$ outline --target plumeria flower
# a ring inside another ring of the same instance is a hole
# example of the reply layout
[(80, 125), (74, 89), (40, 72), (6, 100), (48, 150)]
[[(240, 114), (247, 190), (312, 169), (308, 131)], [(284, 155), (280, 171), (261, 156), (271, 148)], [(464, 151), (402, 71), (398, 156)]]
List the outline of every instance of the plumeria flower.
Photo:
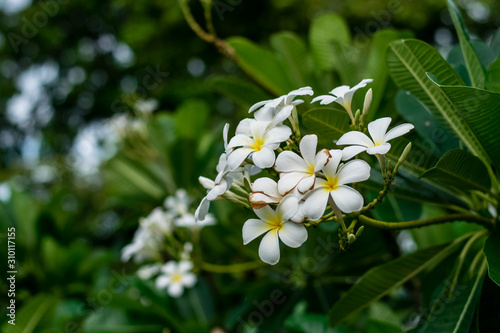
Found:
[(164, 205), (168, 211), (176, 215), (186, 215), (189, 211), (189, 207), (192, 201), (192, 200), (185, 189), (178, 189), (174, 196), (170, 196), (165, 199)]
[(331, 95), (323, 95), (315, 97), (311, 102), (312, 103), (319, 101), (321, 105), (327, 105), (335, 102), (341, 105), (345, 108), (349, 115), (352, 121), (354, 121), (354, 119), (351, 108), (352, 99), (355, 92), (359, 89), (365, 87), (369, 83), (373, 81), (372, 79), (364, 79), (359, 83), (351, 88), (351, 87), (345, 85), (337, 87), (330, 92)]
[(177, 227), (186, 227), (194, 230), (198, 230), (206, 226), (214, 225), (216, 223), (216, 219), (215, 218), (212, 214), (208, 213), (203, 220), (197, 220), (193, 214), (188, 213), (175, 219), (175, 223)]
[(275, 155), (274, 150), (276, 150), (282, 142), (286, 141), (291, 136), (291, 129), (284, 125), (280, 125), (269, 128), (271, 123), (267, 121), (259, 121), (255, 120), (249, 123), (249, 133), (245, 134), (236, 134), (230, 141), (227, 147), (229, 149), (234, 149), (229, 155), (227, 160), (230, 172), (240, 167), (247, 157), (251, 158), (255, 166), (262, 169), (272, 167), (275, 161)]
[(302, 157), (291, 151), (284, 151), (279, 154), (277, 158), (275, 167), (276, 171), (280, 172), (280, 179), (278, 183), (278, 189), (280, 194), (284, 195), (288, 193), (296, 187), (298, 192), (303, 194), (314, 187), (316, 177), (316, 173), (320, 171), (326, 164), (330, 155), (327, 149), (320, 150), (317, 154), (316, 151), (318, 140), (317, 135), (305, 135), (300, 142), (300, 150)]
[(162, 264), (160, 263), (154, 263), (156, 264), (145, 265), (140, 267), (137, 272), (138, 277), (144, 280), (148, 280), (161, 271)]
[(168, 294), (172, 297), (180, 297), (183, 292), (185, 287), (189, 288), (195, 285), (197, 278), (195, 274), (191, 272), (193, 265), (192, 261), (183, 260), (178, 262), (170, 261), (162, 266), (160, 274), (156, 280), (156, 285), (159, 290), (168, 289)]
[(370, 176), (370, 167), (367, 162), (360, 160), (353, 160), (339, 167), (340, 162), (342, 158), (342, 152), (339, 150), (330, 150), (331, 157), (323, 169), (323, 172), (326, 179), (317, 178), (314, 190), (308, 193), (302, 209), (305, 215), (312, 221), (320, 219), (323, 214), (330, 198), (337, 207), (344, 213), (349, 213), (359, 211), (363, 206), (363, 198), (360, 193), (346, 184), (367, 180)]
[(161, 240), (157, 237), (159, 236), (154, 234), (149, 230), (139, 227), (135, 233), (132, 242), (124, 247), (121, 252), (121, 258), (123, 262), (128, 262), (132, 257), (135, 263), (139, 264), (147, 260), (157, 258), (159, 254), (158, 249), (160, 248)]
[(286, 245), (293, 248), (299, 247), (306, 241), (308, 236), (306, 228), (301, 224), (297, 224), (289, 220), (297, 212), (298, 206), (298, 198), (289, 195), (280, 202), (276, 210), (274, 210), (269, 206), (253, 210), (260, 219), (250, 219), (245, 222), (242, 231), (244, 246), (261, 235), (265, 234), (261, 241), (259, 248), (259, 255), (262, 261), (272, 265), (276, 264), (280, 258), (280, 253), (279, 238)]
[(262, 101), (255, 104), (249, 109), (249, 113), (256, 111), (254, 114), (255, 119), (263, 121), (272, 121), (274, 126), (281, 123), (290, 116), (294, 107), (304, 102), (303, 100), (293, 100), (297, 96), (307, 95), (312, 96), (314, 93), (311, 87), (302, 87), (287, 94), (271, 100)]
[(411, 124), (407, 123), (399, 125), (387, 132), (387, 130), (392, 120), (390, 117), (385, 117), (376, 120), (368, 124), (368, 131), (371, 137), (371, 139), (364, 133), (357, 131), (346, 132), (337, 142), (337, 145), (353, 145), (343, 148), (343, 160), (347, 160), (364, 151), (371, 155), (379, 154), (384, 155), (390, 150), (391, 146), (388, 141), (405, 134), (415, 127)]
[(174, 227), (173, 220), (173, 215), (169, 213), (164, 211), (161, 207), (157, 207), (146, 217), (140, 219), (140, 227), (151, 231), (151, 233), (161, 235), (170, 235), (172, 232)]

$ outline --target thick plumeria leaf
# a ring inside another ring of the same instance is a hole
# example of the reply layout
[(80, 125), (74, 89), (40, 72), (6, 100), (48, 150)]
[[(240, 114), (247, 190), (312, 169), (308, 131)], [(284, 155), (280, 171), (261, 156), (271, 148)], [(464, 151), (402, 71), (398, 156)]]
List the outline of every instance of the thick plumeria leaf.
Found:
[(400, 327), (390, 323), (388, 323), (373, 319), (369, 319), (367, 322), (365, 333), (400, 333), (404, 331), (400, 328)]
[(337, 140), (342, 135), (350, 130), (349, 125), (349, 117), (346, 111), (339, 105), (332, 104), (331, 106), (314, 108), (307, 111), (302, 115), (302, 120), (305, 127), (311, 132), (316, 134), (320, 138), (321, 142), (326, 144), (326, 147), (333, 147), (333, 140)]
[(483, 163), (478, 158), (463, 150), (455, 149), (448, 152), (440, 158), (436, 166), (426, 171), (421, 177), (431, 179), (448, 187), (458, 190), (472, 190), (489, 191), (491, 184), (487, 169)]
[(497, 227), (487, 239), (484, 248), (484, 252), (487, 260), (489, 277), (497, 284), (500, 286), (500, 228)]
[[(439, 86), (457, 112), (459, 112), (463, 120), (467, 123), (473, 134), (477, 139), (477, 143), (485, 153), (486, 162), (490, 161), (494, 163), (497, 168), (500, 168), (500, 137), (498, 134), (498, 128), (500, 128), (500, 94), (476, 88), (466, 87), (444, 86)], [(478, 158), (483, 156), (477, 153)]]
[(259, 101), (271, 99), (271, 96), (265, 92), (258, 86), (252, 83), (237, 77), (227, 76), (216, 76), (208, 80), (210, 88), (222, 94), (240, 105), (244, 108), (247, 109), (255, 103)]
[(309, 41), (311, 46), (313, 58), (318, 69), (323, 70), (333, 70), (336, 66), (332, 47), (333, 43), (338, 43), (341, 45), (347, 45), (351, 43), (351, 36), (349, 28), (345, 21), (340, 15), (334, 14), (325, 14), (312, 22), (309, 33)]
[(422, 138), (427, 139), (427, 145), (430, 149), (435, 150), (434, 154), (441, 155), (448, 150), (460, 147), (456, 136), (447, 131), (436, 119), (433, 114), (429, 112), (423, 103), (410, 92), (401, 90), (396, 94), (395, 103), (398, 113), (407, 121), (411, 123), (415, 126), (415, 130)]
[[(15, 325), (12, 325), (6, 322), (2, 328), (2, 332), (7, 333), (27, 333), (38, 332), (44, 329), (51, 329), (51, 321), (58, 301), (50, 295), (41, 293), (27, 300), (24, 306), (20, 309), (18, 309), (15, 318)], [(9, 316), (8, 320), (12, 319)], [(18, 306), (17, 302), (15, 306)]]
[(264, 49), (245, 38), (241, 37), (233, 37), (228, 39), (228, 43), (234, 48), (238, 64), (245, 72), (257, 82), (276, 95), (283, 95), (296, 88), (291, 81), (284, 65), (272, 52)]
[(480, 141), (464, 116), (430, 78), (426, 73), (431, 73), (441, 85), (464, 86), (463, 82), (456, 72), (446, 62), (432, 46), (417, 40), (404, 40), (391, 43), (388, 49), (387, 58), (389, 70), (393, 79), (401, 89), (409, 91), (419, 99), (443, 126), (452, 130), (471, 152), (485, 162), (489, 161), (487, 150)]
[(440, 294), (433, 303), (431, 308), (423, 314), (425, 321), (414, 331), (425, 333), (449, 332), (458, 333), (468, 333), (470, 328), (477, 304), (480, 297), (482, 285), (484, 280), (485, 266), (484, 264), (478, 275), (468, 281), (460, 282), (450, 294), (450, 289), (449, 282), (445, 282), (443, 286)]
[(314, 82), (313, 72), (314, 66), (312, 58), (308, 52), (306, 45), (297, 35), (291, 32), (281, 32), (272, 35), (270, 41), (273, 48), (282, 59), (289, 74), (293, 82), (294, 86), (298, 87), (311, 86)]
[(489, 46), (493, 56), (495, 57), (499, 57), (500, 55), (500, 29), (499, 27), (493, 36), (493, 37)]
[(480, 62), (476, 53), (470, 42), (470, 38), (466, 27), (461, 14), (459, 10), (452, 0), (447, 1), (449, 11), (456, 29), (462, 51), (465, 59), (465, 63), (473, 86), (479, 88), (483, 88), (484, 86), (485, 76), (484, 69)]
[(485, 85), (485, 89), (495, 92), (500, 92), (500, 57), (498, 57), (490, 66), (487, 71)]
[[(448, 54), (447, 58), (447, 62), (454, 68), (468, 86), (472, 85), (467, 68), (465, 59), (460, 44), (456, 44), (451, 50)], [(488, 45), (482, 41), (478, 40), (471, 40), (470, 43), (476, 54), (480, 63), (483, 68), (488, 68), (495, 59), (496, 58)]]
[(389, 293), (393, 289), (398, 287), (424, 270), (433, 267), (455, 251), (465, 238), (461, 238), (446, 246), (441, 246), (424, 249), (396, 259), (388, 263), (373, 268), (363, 275), (357, 283), (330, 309), (329, 314), (330, 325), (334, 326), (355, 312), (364, 308), (373, 302), (378, 300)]

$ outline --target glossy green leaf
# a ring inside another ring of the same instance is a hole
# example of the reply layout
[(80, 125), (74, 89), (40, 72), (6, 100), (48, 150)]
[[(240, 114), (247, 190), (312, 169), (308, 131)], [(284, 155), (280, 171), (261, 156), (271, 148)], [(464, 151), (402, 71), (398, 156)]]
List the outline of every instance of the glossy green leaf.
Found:
[(484, 69), (480, 62), (476, 53), (474, 49), (471, 44), (470, 38), (466, 27), (461, 14), (460, 11), (452, 0), (448, 0), (447, 3), (450, 14), (457, 32), (461, 48), (465, 59), (465, 63), (473, 86), (479, 88), (484, 88), (485, 76)]
[(455, 251), (465, 238), (461, 238), (446, 246), (441, 246), (424, 249), (419, 251), (396, 259), (388, 263), (373, 268), (364, 274), (360, 279), (329, 311), (329, 320), (333, 327), (353, 313), (364, 308), (373, 302), (378, 300), (389, 293), (393, 289), (398, 287), (424, 270), (434, 266)]
[(238, 64), (245, 72), (257, 82), (275, 95), (283, 95), (296, 88), (292, 83), (284, 65), (271, 51), (262, 48), (249, 40), (242, 37), (233, 37), (228, 39), (228, 43), (234, 48)]
[(485, 89), (495, 92), (500, 92), (500, 57), (498, 57), (490, 66), (486, 74)]
[(400, 333), (404, 331), (400, 328), (400, 327), (393, 324), (388, 323), (377, 320), (371, 319), (370, 318), (367, 322), (365, 333)]
[(229, 76), (216, 76), (208, 80), (209, 87), (214, 90), (222, 94), (240, 105), (244, 108), (247, 109), (255, 103), (259, 101), (271, 99), (271, 96), (265, 92), (258, 86), (252, 83), (237, 77)]
[(391, 43), (388, 50), (387, 58), (389, 70), (393, 79), (400, 88), (409, 91), (418, 98), (445, 128), (452, 130), (473, 154), (477, 156), (485, 163), (489, 160), (488, 151), (480, 141), (464, 116), (439, 88), (429, 77), (426, 73), (431, 73), (440, 84), (458, 86), (463, 86), (463, 82), (456, 72), (446, 62), (433, 47), (423, 42), (416, 40), (404, 40)]
[(489, 276), (494, 282), (500, 286), (500, 228), (497, 227), (487, 239), (484, 248), (484, 252), (487, 260), (488, 266), (488, 272)]
[(499, 57), (500, 55), (500, 29), (499, 27), (493, 36), (493, 37), (489, 46), (493, 56), (495, 57)]
[(346, 45), (351, 43), (351, 36), (349, 28), (345, 21), (340, 15), (334, 14), (326, 14), (319, 17), (312, 22), (309, 33), (309, 40), (311, 47), (313, 57), (316, 67), (321, 70), (330, 70), (334, 69), (336, 65), (332, 47), (333, 43), (337, 43), (341, 45)]
[(279, 57), (281, 58), (294, 85), (297, 87), (311, 86), (314, 82), (313, 72), (314, 66), (312, 58), (310, 55), (304, 42), (294, 33), (285, 31), (278, 33), (272, 35), (270, 40), (272, 48), (277, 52)]
[(320, 138), (321, 142), (328, 145), (327, 147), (333, 147), (333, 140), (339, 139), (341, 135), (350, 130), (349, 125), (349, 117), (346, 111), (340, 106), (333, 104), (329, 107), (324, 107), (314, 108), (307, 111), (302, 115), (302, 121), (307, 130), (315, 134)]
[(425, 172), (421, 177), (431, 179), (448, 187), (458, 190), (472, 190), (489, 191), (491, 184), (487, 169), (483, 163), (478, 158), (463, 150), (455, 149), (448, 152), (440, 158), (436, 166)]
[[(27, 333), (38, 332), (45, 328), (51, 328), (51, 321), (57, 301), (53, 296), (41, 293), (27, 300), (25, 304), (20, 309), (16, 308), (15, 325), (12, 325), (6, 322), (3, 326), (2, 332), (7, 333)], [(19, 306), (17, 302), (15, 306)], [(8, 317), (9, 321), (10, 317)]]

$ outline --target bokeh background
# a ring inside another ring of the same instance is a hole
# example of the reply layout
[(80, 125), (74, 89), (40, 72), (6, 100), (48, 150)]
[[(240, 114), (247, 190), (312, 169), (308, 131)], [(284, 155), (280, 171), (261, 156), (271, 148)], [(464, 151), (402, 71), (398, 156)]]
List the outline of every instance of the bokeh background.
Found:
[[(251, 288), (252, 274), (235, 283), (230, 275), (208, 280), (201, 294), (209, 294), (198, 309), (179, 301), (166, 310), (159, 305), (169, 301), (134, 280), (125, 280), (122, 293), (113, 293), (111, 302), (96, 300), (96, 295), (113, 280), (134, 273), (136, 266), (120, 262), (120, 249), (130, 241), (141, 216), (145, 216), (178, 188), (186, 188), (199, 200), (204, 192), (197, 182), (198, 175), (214, 176), (214, 167), (222, 150), (221, 129), (225, 122), (236, 123), (245, 116), (249, 105), (257, 101), (236, 101), (223, 96), (212, 78), (223, 75), (247, 78), (236, 63), (196, 36), (184, 19), (177, 1), (0, 0), (0, 233), (1, 263), (6, 262), (6, 227), (15, 225), (17, 230), (16, 253), (18, 264), (17, 287), (18, 321), (27, 320), (19, 312), (24, 305), (30, 307), (24, 313), (40, 314), (38, 325), (29, 332), (160, 332), (170, 322), (161, 322), (171, 312), (180, 311), (183, 323), (194, 330), (203, 331), (226, 326), (230, 312), (221, 311), (241, 302), (244, 297), (237, 290)], [(267, 48), (271, 34), (287, 29), (306, 39), (312, 19), (332, 11), (346, 19), (355, 41), (363, 44), (380, 28), (409, 29), (418, 38), (430, 43), (446, 56), (458, 39), (443, 0), (406, 1), (360, 0), (339, 1), (299, 0), (267, 1), (221, 0), (212, 14), (218, 37), (243, 36)], [(458, 1), (472, 35), (488, 42), (500, 24), (500, 2), (493, 0), (464, 1)], [(206, 230), (204, 237), (211, 241), (241, 242), (238, 229), (227, 235), (218, 226)], [(230, 224), (231, 208), (219, 202), (216, 206), (218, 218)], [(194, 18), (203, 23), (203, 8), (196, 0), (190, 2)], [(209, 247), (214, 261), (226, 254), (221, 246)], [(2, 302), (0, 326), (8, 319)], [(2, 299), (8, 291), (3, 278), (0, 289)], [(396, 1), (400, 6), (397, 14), (389, 12)], [(270, 92), (260, 91), (255, 95), (271, 97)]]

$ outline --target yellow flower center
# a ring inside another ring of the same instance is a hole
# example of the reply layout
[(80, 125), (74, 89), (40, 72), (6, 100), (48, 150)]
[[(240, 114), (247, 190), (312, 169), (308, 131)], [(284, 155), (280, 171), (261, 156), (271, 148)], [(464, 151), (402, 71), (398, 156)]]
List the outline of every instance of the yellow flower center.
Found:
[(172, 282), (178, 283), (181, 282), (182, 278), (182, 275), (180, 274), (174, 274), (172, 277)]
[(277, 216), (268, 221), (273, 227), (274, 230), (279, 231), (282, 227), (282, 220), (281, 216)]
[(335, 178), (328, 178), (327, 181), (325, 188), (328, 192), (333, 191), (337, 188), (338, 184), (338, 180), (337, 177), (333, 177)]
[(264, 145), (265, 142), (264, 141), (262, 138), (254, 138), (254, 142), (251, 147), (255, 151), (260, 151)]
[(310, 175), (312, 176), (314, 174), (315, 166), (312, 164), (310, 164), (307, 169), (306, 172)]

